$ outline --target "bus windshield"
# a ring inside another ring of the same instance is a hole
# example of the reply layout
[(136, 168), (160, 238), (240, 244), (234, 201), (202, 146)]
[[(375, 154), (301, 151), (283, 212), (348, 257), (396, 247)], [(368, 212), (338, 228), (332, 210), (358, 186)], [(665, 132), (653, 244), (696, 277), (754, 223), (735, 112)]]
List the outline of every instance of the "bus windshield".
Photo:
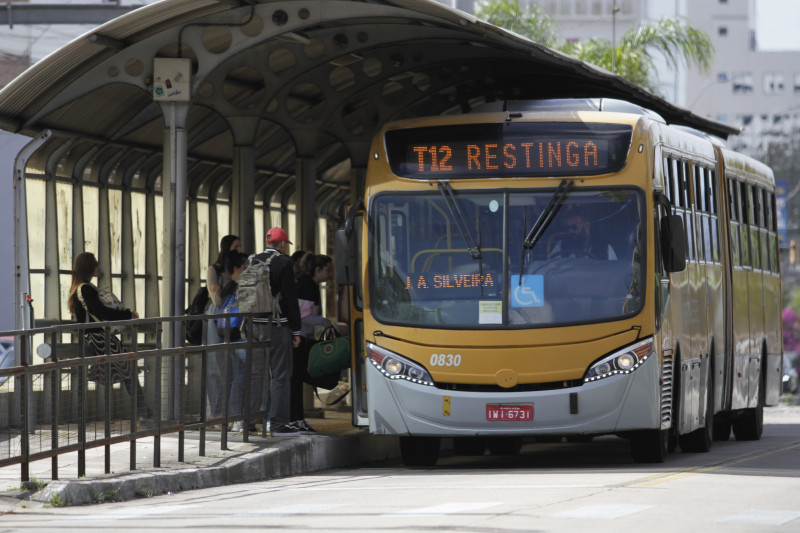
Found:
[(526, 237), (555, 194), (555, 190), (460, 191), (442, 188), (425, 193), (386, 193), (376, 196), (370, 207), (371, 229), (370, 307), (377, 321), (420, 327), (521, 328), (617, 320), (638, 313), (644, 303), (644, 194), (639, 188), (572, 189), (560, 202), (532, 247), (524, 245)]

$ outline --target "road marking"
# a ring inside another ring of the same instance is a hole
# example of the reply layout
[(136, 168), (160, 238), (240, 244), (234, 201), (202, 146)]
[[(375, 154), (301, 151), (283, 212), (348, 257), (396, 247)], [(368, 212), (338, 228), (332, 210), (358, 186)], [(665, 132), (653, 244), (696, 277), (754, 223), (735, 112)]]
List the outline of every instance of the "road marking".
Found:
[(555, 518), (575, 518), (598, 519), (614, 519), (644, 511), (655, 507), (655, 505), (617, 504), (603, 504), (599, 505), (594, 505), (586, 506), (575, 509), (554, 514), (549, 516)]
[(470, 511), (474, 511), (494, 506), (500, 505), (505, 502), (453, 502), (432, 506), (406, 510), (380, 515), (385, 517), (400, 516), (419, 516), (446, 515)]
[(629, 483), (623, 483), (624, 486), (653, 486), (665, 482), (679, 479), (698, 474), (707, 473), (756, 459), (759, 459), (767, 456), (800, 447), (800, 442), (796, 442), (791, 444), (763, 452), (756, 452), (713, 465), (692, 468), (683, 470), (664, 473), (649, 477), (637, 482)]
[(195, 504), (189, 504), (187, 505), (168, 505), (142, 506), (113, 510), (102, 514), (78, 515), (59, 518), (55, 521), (110, 521), (129, 520), (154, 515), (179, 512), (192, 508), (199, 507)]
[(220, 519), (243, 518), (276, 517), (280, 516), (297, 515), (303, 515), (319, 513), (346, 506), (346, 503), (339, 503), (337, 504), (296, 504), (272, 508), (262, 511), (221, 516), (217, 517)]
[(762, 509), (751, 509), (737, 515), (721, 520), (716, 521), (719, 523), (730, 523), (754, 525), (766, 525), (779, 526), (796, 519), (800, 517), (800, 510), (784, 510)]

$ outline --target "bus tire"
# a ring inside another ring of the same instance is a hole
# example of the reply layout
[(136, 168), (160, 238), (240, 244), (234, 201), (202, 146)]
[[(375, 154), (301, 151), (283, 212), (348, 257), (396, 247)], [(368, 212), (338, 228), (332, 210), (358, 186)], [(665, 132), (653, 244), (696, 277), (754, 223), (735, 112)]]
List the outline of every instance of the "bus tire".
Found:
[(720, 412), (715, 415), (713, 433), (714, 440), (719, 441), (727, 441), (730, 439), (731, 429), (732, 426), (730, 412)]
[(732, 427), (733, 433), (736, 439), (741, 441), (748, 440), (759, 440), (763, 431), (763, 412), (765, 401), (765, 392), (764, 373), (762, 370), (759, 386), (757, 405), (755, 408), (744, 409), (741, 414), (732, 420)]
[(632, 458), (637, 463), (664, 463), (668, 450), (668, 430), (655, 429), (653, 430), (640, 430), (632, 434), (630, 442)]
[(438, 459), (440, 446), (440, 437), (410, 437), (406, 436), (399, 439), (401, 458), (405, 466), (413, 467), (418, 466), (428, 467), (435, 465)]
[(694, 452), (705, 453), (710, 451), (713, 441), (714, 428), (713, 387), (713, 379), (707, 379), (707, 398), (705, 406), (705, 422), (704, 426), (679, 437), (680, 446), (683, 452)]

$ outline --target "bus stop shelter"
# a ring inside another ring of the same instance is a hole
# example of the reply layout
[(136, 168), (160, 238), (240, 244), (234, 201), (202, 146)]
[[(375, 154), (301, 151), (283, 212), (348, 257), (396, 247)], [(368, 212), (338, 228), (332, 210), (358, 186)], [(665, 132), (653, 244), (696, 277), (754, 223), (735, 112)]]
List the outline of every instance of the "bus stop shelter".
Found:
[[(387, 120), (466, 112), (492, 101), (560, 97), (607, 97), (625, 99), (654, 111), (671, 123), (684, 124), (724, 138), (734, 129), (695, 115), (612, 74), (430, 0), (164, 0), (125, 14), (86, 33), (30, 68), (0, 92), (0, 129), (31, 139), (0, 172), (15, 220), (14, 256), (15, 286), (0, 289), (3, 302), (12, 299), (19, 311), (22, 294), (39, 291), (44, 317), (59, 319), (72, 258), (94, 240), (102, 270), (111, 274), (100, 284), (110, 284), (147, 316), (183, 314), (187, 296), (202, 284), (204, 267), (214, 260), (222, 227), (241, 236), (246, 250), (258, 250), (267, 227), (278, 224), (295, 230), (292, 238), (299, 249), (326, 250), (321, 228), (341, 221), (343, 206), (361, 191), (371, 138)], [(39, 180), (43, 197), (25, 200), (25, 180)], [(32, 228), (27, 208), (44, 202), (41, 227)], [(14, 327), (23, 326), (23, 312), (16, 312)], [(87, 203), (87, 189), (96, 200)]]

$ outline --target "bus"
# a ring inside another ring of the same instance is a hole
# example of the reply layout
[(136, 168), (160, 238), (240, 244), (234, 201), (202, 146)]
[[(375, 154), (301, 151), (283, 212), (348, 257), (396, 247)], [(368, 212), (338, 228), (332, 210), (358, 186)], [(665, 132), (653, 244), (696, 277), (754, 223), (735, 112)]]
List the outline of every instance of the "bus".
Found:
[(516, 454), (525, 439), (587, 441), (602, 434), (628, 438), (635, 462), (663, 462), (670, 451), (707, 452), (715, 440), (754, 440), (762, 435), (764, 406), (778, 403), (782, 371), (781, 299), (774, 177), (769, 167), (727, 148), (722, 140), (684, 126), (667, 124), (658, 114), (626, 101), (599, 98), (502, 102), (473, 113), (409, 119), (388, 123), (372, 141), (363, 194), (336, 235), (337, 282), (349, 286), (354, 423), (378, 435), (397, 436), (405, 465), (434, 465), (443, 447), (460, 454)]

